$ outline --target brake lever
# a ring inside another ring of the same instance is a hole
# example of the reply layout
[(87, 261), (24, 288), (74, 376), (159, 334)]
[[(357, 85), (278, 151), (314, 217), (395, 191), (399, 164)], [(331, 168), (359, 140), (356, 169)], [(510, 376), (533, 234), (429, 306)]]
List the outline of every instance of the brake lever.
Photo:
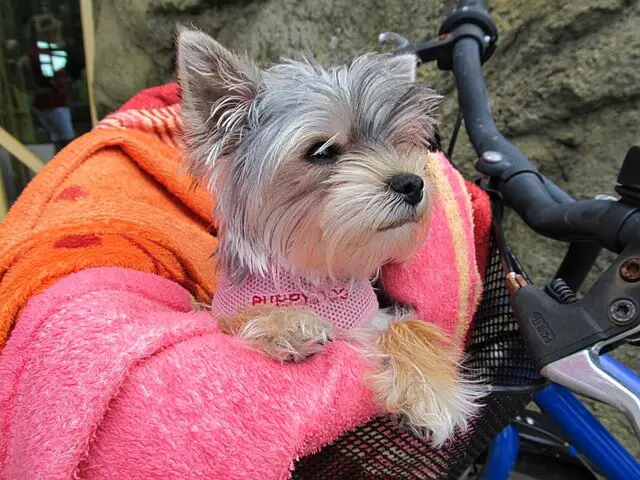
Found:
[(559, 303), (540, 289), (532, 285), (521, 275), (511, 272), (507, 275), (506, 282), (515, 316), (523, 336), (535, 363), (544, 377), (575, 392), (608, 404), (620, 410), (626, 417), (640, 442), (640, 395), (640, 376), (619, 366), (615, 360), (601, 354), (610, 348), (640, 334), (640, 238), (635, 238), (584, 297), (567, 304)]
[[(575, 392), (610, 405), (621, 411), (630, 423), (637, 438), (640, 442), (640, 397), (630, 388), (624, 384), (616, 377), (614, 372), (609, 372), (603, 363), (603, 358), (599, 355), (603, 348), (613, 342), (612, 341), (600, 342), (591, 348), (585, 349), (549, 364), (541, 369), (541, 374), (551, 381), (564, 386)], [(615, 341), (619, 341), (640, 331), (640, 326), (615, 339)], [(634, 383), (639, 384), (640, 380), (634, 373)]]

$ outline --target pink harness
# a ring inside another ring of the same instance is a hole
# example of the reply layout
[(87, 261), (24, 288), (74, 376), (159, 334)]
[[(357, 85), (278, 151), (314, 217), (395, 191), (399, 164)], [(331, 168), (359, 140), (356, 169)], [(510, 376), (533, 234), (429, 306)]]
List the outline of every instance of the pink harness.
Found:
[(309, 307), (318, 315), (329, 321), (338, 329), (345, 330), (361, 326), (367, 326), (378, 310), (377, 298), (370, 281), (338, 282), (328, 282), (317, 285), (296, 278), (285, 270), (281, 270), (276, 278), (251, 276), (244, 285), (234, 288), (226, 274), (222, 271), (219, 278), (216, 292), (212, 304), (212, 314), (235, 315), (240, 308), (257, 305), (272, 305), (278, 307), (285, 307), (295, 305)]

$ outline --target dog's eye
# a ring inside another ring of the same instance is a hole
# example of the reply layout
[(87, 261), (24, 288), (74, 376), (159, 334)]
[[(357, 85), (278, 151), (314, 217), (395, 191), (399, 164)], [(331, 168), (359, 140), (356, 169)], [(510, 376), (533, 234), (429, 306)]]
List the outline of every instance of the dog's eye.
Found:
[(340, 153), (339, 149), (336, 146), (330, 145), (323, 148), (324, 142), (315, 144), (311, 147), (307, 153), (307, 157), (311, 162), (316, 163), (329, 162), (335, 159)]

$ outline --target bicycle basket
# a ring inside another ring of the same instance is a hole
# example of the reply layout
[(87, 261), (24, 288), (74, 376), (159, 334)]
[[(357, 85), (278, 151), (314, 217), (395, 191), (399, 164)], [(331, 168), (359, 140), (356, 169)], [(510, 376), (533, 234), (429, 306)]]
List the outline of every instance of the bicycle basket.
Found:
[(531, 398), (532, 391), (542, 380), (535, 368), (525, 347), (510, 306), (501, 256), (494, 236), (490, 245), (489, 260), (485, 274), (483, 299), (475, 315), (467, 348), (468, 358), (465, 365), (493, 386), (493, 391), (484, 401), (485, 405), (467, 432), (457, 434), (453, 440), (439, 450), (404, 429), (391, 416), (381, 416), (344, 435), (315, 454), (302, 458), (296, 463), (292, 478), (299, 479), (434, 479), (459, 478), (470, 465), (485, 451), (492, 439), (524, 409)]

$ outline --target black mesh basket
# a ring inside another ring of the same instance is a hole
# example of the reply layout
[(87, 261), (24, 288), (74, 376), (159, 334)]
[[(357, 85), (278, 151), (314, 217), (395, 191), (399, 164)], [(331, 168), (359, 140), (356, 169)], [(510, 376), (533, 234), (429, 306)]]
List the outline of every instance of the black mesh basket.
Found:
[(530, 400), (535, 387), (542, 382), (525, 347), (510, 306), (501, 256), (493, 240), (484, 281), (484, 295), (475, 316), (467, 348), (467, 367), (477, 373), (492, 386), (492, 392), (484, 401), (485, 406), (468, 431), (460, 434), (439, 450), (403, 429), (392, 416), (381, 416), (344, 435), (315, 454), (302, 458), (296, 463), (292, 479), (457, 479), (485, 452), (493, 437), (522, 412)]

